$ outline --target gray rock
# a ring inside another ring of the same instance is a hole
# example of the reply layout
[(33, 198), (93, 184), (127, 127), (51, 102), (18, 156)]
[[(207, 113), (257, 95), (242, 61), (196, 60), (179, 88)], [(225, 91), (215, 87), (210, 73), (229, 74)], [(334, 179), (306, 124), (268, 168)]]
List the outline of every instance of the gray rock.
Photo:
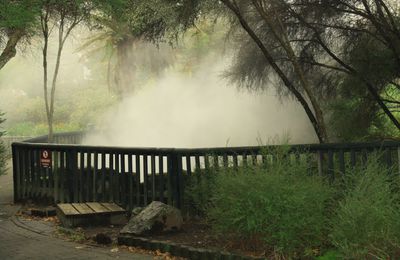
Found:
[(180, 211), (174, 207), (170, 206), (158, 201), (154, 201), (140, 212), (140, 213), (135, 216), (132, 216), (127, 225), (123, 227), (120, 232), (121, 234), (140, 235), (148, 235), (181, 230), (183, 219)]

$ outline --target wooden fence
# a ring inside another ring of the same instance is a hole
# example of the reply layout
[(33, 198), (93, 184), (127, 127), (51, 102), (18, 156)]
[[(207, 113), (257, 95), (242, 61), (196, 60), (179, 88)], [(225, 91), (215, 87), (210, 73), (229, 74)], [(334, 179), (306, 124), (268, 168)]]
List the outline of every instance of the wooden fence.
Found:
[[(208, 170), (262, 163), (274, 163), (274, 154), (268, 151), (274, 146), (265, 147), (210, 148), (198, 149), (144, 148), (99, 147), (95, 146), (83, 146), (75, 143), (79, 143), (82, 137), (82, 133), (77, 132), (70, 134), (57, 134), (54, 141), (73, 144), (48, 144), (45, 137), (34, 138), (23, 142), (12, 143), (14, 182), (14, 201), (33, 200), (46, 200), (52, 202), (85, 202), (89, 201), (108, 202), (114, 202), (128, 209), (138, 206), (145, 206), (155, 199), (178, 207), (184, 206), (184, 194), (185, 182), (190, 176), (202, 174)], [(330, 144), (296, 145), (290, 146), (290, 155), (285, 159), (295, 161), (307, 156), (310, 167), (321, 174), (326, 175), (333, 179), (337, 174), (345, 174), (346, 165), (354, 165), (365, 162), (370, 151), (380, 151), (385, 155), (384, 160), (386, 164), (400, 174), (400, 142), (384, 142), (380, 143)], [(50, 154), (50, 165), (40, 157), (44, 150)]]

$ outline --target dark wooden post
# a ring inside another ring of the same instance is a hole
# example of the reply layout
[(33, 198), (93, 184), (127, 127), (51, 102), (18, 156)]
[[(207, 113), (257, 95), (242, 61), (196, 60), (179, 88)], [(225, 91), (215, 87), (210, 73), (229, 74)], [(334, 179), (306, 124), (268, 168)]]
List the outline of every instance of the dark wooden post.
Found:
[(172, 193), (173, 205), (178, 208), (181, 208), (181, 191), (180, 187), (182, 184), (182, 178), (181, 174), (182, 168), (182, 159), (175, 150), (168, 157), (168, 170), (170, 186), (170, 192)]
[(17, 182), (19, 172), (17, 166), (18, 158), (17, 153), (18, 151), (15, 145), (13, 143), (12, 145), (12, 155), (13, 173), (13, 178), (14, 196), (14, 203), (18, 202), (19, 201), (18, 190), (19, 189), (18, 184), (18, 180)]
[(75, 150), (68, 150), (66, 154), (66, 169), (67, 167), (66, 176), (67, 180), (68, 194), (67, 198), (68, 202), (78, 202), (78, 182), (77, 155), (77, 151)]

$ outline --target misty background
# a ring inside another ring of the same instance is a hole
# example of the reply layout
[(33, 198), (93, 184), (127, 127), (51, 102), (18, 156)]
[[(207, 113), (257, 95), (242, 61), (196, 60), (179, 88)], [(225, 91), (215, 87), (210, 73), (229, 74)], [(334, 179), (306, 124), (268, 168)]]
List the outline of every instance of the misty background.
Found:
[[(93, 33), (80, 29), (67, 42), (63, 54), (56, 96), (55, 119), (56, 132), (79, 130), (87, 130), (89, 134), (83, 144), (94, 145), (148, 147), (201, 147), (246, 146), (270, 143), (289, 136), (289, 143), (313, 143), (317, 141), (310, 124), (301, 106), (288, 99), (280, 100), (272, 86), (262, 93), (250, 92), (229, 83), (222, 75), (229, 66), (231, 58), (229, 47), (223, 46), (221, 38), (210, 40), (199, 49), (199, 40), (189, 34), (175, 47), (164, 45), (155, 46), (149, 43), (137, 43), (131, 50), (130, 57), (134, 60), (133, 67), (124, 68), (125, 75), (131, 76), (124, 80), (135, 85), (135, 91), (119, 99), (110, 88), (109, 62), (106, 53), (97, 46), (82, 48), (85, 41), (91, 37)], [(46, 134), (47, 129), (43, 94), (41, 49), (40, 41), (25, 48), (24, 52), (19, 51), (17, 55), (0, 73), (0, 110), (6, 113), (5, 129), (8, 135), (35, 135)], [(49, 61), (54, 61), (55, 50), (50, 49)], [(218, 45), (209, 42), (219, 41)]]

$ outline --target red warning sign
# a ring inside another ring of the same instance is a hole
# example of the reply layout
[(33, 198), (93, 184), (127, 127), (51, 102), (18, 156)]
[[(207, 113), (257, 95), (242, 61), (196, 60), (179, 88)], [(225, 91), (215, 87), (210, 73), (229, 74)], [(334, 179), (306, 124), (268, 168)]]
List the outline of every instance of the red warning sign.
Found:
[(40, 159), (40, 163), (41, 167), (46, 168), (50, 168), (51, 166), (51, 152), (47, 150), (42, 150), (41, 152)]

